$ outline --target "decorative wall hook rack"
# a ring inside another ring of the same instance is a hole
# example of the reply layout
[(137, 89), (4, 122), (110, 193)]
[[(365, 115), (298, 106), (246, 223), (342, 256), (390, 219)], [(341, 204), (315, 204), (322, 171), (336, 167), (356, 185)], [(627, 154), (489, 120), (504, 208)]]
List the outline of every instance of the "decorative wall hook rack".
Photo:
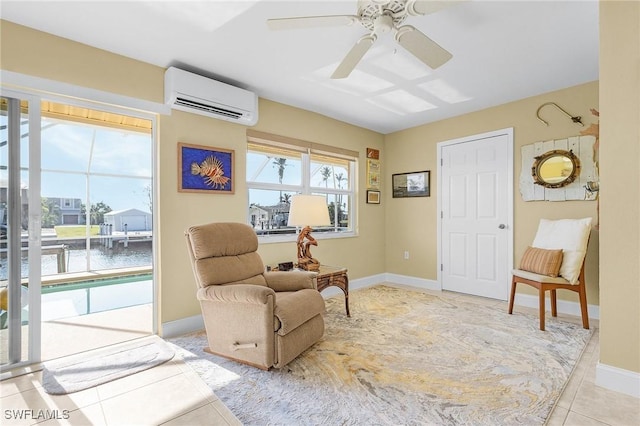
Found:
[(548, 127), (549, 123), (540, 117), (540, 110), (544, 107), (548, 105), (552, 105), (556, 107), (557, 108), (568, 117), (575, 123), (581, 125), (579, 126), (584, 126), (583, 122), (582, 124), (581, 116), (573, 116), (554, 102), (548, 102), (543, 104), (537, 109), (536, 114), (537, 118)]

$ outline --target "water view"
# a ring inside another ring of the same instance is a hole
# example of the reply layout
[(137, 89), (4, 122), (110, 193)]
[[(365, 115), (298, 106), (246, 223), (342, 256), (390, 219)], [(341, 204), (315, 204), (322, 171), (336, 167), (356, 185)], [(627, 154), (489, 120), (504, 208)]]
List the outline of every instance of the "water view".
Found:
[[(127, 276), (98, 280), (75, 281), (67, 284), (42, 285), (42, 321), (49, 321), (126, 307), (153, 303), (153, 282), (151, 272), (144, 275)], [(152, 267), (152, 256), (151, 241), (137, 243), (126, 248), (111, 249), (104, 247), (91, 248), (88, 252), (91, 271), (106, 270), (114, 270), (133, 267)], [(75, 273), (87, 271), (87, 250), (79, 249), (65, 248), (66, 272)], [(41, 257), (43, 282), (58, 275), (58, 254), (46, 254)], [(23, 286), (23, 322), (28, 319), (28, 287)], [(8, 268), (6, 256), (0, 260), (0, 281), (7, 280)], [(21, 263), (22, 277), (28, 277), (28, 257), (25, 249)]]
[[(116, 250), (104, 248), (93, 248), (89, 250), (90, 262), (90, 270), (118, 269), (123, 268), (148, 266), (152, 266), (152, 251), (150, 242), (148, 243), (138, 243), (127, 248), (123, 248)], [(87, 251), (84, 249), (65, 249), (66, 272), (82, 272), (87, 270)], [(58, 274), (58, 258), (56, 254), (48, 254), (42, 256), (41, 266), (42, 276), (54, 275)], [(0, 259), (0, 280), (7, 280), (7, 259)], [(22, 277), (28, 277), (28, 260), (26, 250), (23, 254), (21, 266), (22, 270)]]

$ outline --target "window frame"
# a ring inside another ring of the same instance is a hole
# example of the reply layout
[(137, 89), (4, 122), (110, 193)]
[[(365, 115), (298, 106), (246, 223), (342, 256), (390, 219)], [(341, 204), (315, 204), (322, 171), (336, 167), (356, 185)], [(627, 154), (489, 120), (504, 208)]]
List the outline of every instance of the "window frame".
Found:
[[(359, 152), (344, 149), (261, 132), (247, 130), (247, 153), (251, 152), (251, 145), (260, 145), (270, 148), (286, 150), (300, 153), (301, 165), (301, 185), (257, 182), (247, 180), (247, 210), (246, 223), (251, 225), (251, 215), (250, 190), (266, 190), (307, 194), (317, 194), (349, 197), (348, 206), (348, 212), (349, 228), (343, 231), (337, 231), (335, 223), (333, 231), (319, 231), (313, 234), (315, 239), (327, 239), (353, 237), (357, 235), (357, 212), (358, 188), (357, 183)], [(311, 164), (313, 160), (313, 155), (345, 160), (348, 162), (348, 170), (349, 176), (347, 189), (331, 188), (311, 185)], [(299, 229), (291, 233), (258, 235), (259, 243), (265, 243), (288, 242), (296, 240)]]

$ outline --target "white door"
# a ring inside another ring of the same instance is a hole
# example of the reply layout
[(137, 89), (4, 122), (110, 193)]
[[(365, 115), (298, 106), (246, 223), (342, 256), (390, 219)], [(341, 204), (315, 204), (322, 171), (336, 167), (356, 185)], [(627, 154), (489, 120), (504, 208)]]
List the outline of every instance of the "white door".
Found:
[(503, 300), (507, 299), (510, 281), (510, 270), (512, 265), (513, 183), (513, 133), (511, 128), (499, 131), (440, 143), (437, 150), (440, 158), (439, 181), (439, 205), (440, 213), (439, 236), (440, 265), (439, 278), (442, 289)]

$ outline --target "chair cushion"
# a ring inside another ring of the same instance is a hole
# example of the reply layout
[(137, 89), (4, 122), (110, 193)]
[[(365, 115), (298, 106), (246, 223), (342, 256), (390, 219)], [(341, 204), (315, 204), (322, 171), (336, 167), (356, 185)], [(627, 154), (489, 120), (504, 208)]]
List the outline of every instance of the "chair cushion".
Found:
[(296, 291), (306, 288), (317, 289), (317, 273), (304, 271), (295, 270), (293, 271), (273, 271), (264, 273), (264, 277), (268, 286), (277, 292)]
[(198, 279), (199, 287), (205, 287), (211, 285), (227, 284), (232, 283), (245, 283), (266, 286), (266, 282), (263, 275), (264, 270), (264, 266), (258, 252), (251, 252), (234, 256), (213, 257), (195, 260), (194, 263), (194, 271)]
[(557, 277), (562, 263), (563, 255), (563, 249), (550, 250), (532, 247), (528, 247), (525, 252), (521, 260), (519, 269), (522, 270), (552, 277)]
[(561, 277), (552, 277), (518, 269), (512, 270), (512, 275), (522, 278), (543, 283), (566, 284), (571, 284), (567, 280)]
[(572, 284), (577, 284), (580, 272), (585, 255), (590, 234), (592, 218), (585, 218), (581, 219), (571, 219), (553, 220), (541, 219), (532, 246), (545, 249), (563, 249), (563, 258), (559, 273), (564, 278)]
[(298, 327), (317, 315), (323, 313), (325, 309), (324, 300), (318, 291), (314, 289), (304, 289), (293, 292), (276, 292), (276, 299), (275, 313), (276, 321), (275, 331), (280, 335), (285, 335)]

